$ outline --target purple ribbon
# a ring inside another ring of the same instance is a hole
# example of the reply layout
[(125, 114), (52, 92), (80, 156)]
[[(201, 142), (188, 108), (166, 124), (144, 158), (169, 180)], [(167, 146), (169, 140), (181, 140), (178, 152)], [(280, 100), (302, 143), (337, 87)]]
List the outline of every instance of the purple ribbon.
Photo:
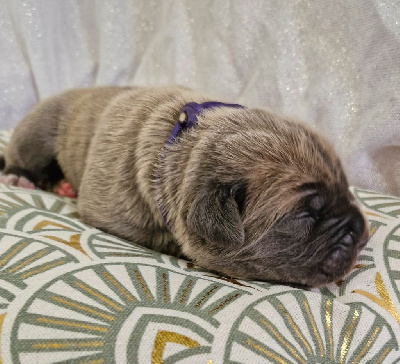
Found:
[[(204, 102), (205, 103), (200, 104), (193, 102), (187, 104), (183, 106), (180, 112), (179, 120), (175, 124), (173, 128), (170, 133), (163, 151), (161, 157), (160, 162), (162, 162), (165, 157), (166, 151), (169, 145), (173, 144), (176, 139), (180, 134), (184, 130), (190, 129), (192, 127), (197, 124), (198, 116), (205, 110), (220, 107), (240, 108), (244, 108), (244, 106), (237, 104), (230, 104), (212, 101)], [(161, 203), (160, 198), (157, 201), (159, 209), (162, 215), (163, 219), (166, 224), (169, 229), (170, 227), (169, 221), (167, 219), (167, 214), (164, 207)], [(159, 170), (157, 176), (157, 180), (159, 180)]]
[(214, 101), (204, 102), (205, 103), (200, 104), (193, 102), (187, 104), (183, 106), (181, 110), (179, 120), (175, 124), (167, 140), (166, 145), (171, 145), (179, 135), (184, 129), (189, 129), (197, 123), (197, 119), (200, 114), (205, 110), (220, 107), (241, 108), (245, 108), (241, 105), (237, 104), (228, 104)]

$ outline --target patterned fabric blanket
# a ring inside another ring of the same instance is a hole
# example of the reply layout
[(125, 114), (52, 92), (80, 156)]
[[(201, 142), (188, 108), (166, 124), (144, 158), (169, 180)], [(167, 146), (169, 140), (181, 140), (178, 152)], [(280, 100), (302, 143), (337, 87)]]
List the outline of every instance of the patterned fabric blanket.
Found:
[[(70, 363), (74, 364), (123, 363), (186, 363), (190, 364), (249, 363), (394, 363), (400, 361), (400, 199), (354, 188), (354, 194), (364, 207), (370, 220), (370, 239), (353, 270), (343, 281), (310, 291), (266, 283), (242, 281), (216, 276), (185, 261), (142, 248), (83, 224), (79, 219), (75, 201), (37, 190), (24, 190), (0, 185), (0, 355), (2, 363)], [(0, 149), (6, 145), (10, 132), (2, 132), (0, 136)]]

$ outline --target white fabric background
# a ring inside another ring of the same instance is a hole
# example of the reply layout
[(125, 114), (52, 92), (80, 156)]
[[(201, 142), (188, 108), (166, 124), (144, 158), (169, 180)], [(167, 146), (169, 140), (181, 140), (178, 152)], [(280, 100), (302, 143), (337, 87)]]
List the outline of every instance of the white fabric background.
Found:
[(37, 101), (70, 87), (106, 84), (181, 84), (206, 91), (229, 101), (270, 108), (307, 121), (331, 140), (342, 157), (352, 183), (358, 186), (400, 195), (400, 2), (364, 0), (340, 1), (316, 0), (308, 1), (204, 0), (198, 1), (164, 0), (0, 0), (0, 129), (12, 127)]

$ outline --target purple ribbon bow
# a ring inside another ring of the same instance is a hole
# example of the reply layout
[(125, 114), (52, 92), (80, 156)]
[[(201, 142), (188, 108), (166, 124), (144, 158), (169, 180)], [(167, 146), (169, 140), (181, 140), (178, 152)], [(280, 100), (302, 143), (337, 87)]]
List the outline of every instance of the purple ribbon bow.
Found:
[(172, 144), (181, 132), (185, 129), (189, 129), (197, 123), (197, 119), (200, 114), (205, 110), (214, 108), (219, 107), (244, 108), (242, 105), (236, 104), (228, 104), (214, 101), (204, 102), (205, 103), (200, 104), (193, 102), (187, 104), (183, 106), (180, 112), (179, 120), (175, 124), (167, 140), (166, 144), (167, 146)]

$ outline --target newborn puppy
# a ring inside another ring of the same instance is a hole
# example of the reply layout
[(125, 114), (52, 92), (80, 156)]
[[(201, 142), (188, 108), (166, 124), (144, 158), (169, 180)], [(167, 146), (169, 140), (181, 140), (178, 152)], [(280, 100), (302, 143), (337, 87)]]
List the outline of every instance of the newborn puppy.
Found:
[[(135, 88), (102, 87), (89, 89), (75, 89), (53, 97), (41, 103), (17, 126), (5, 155), (5, 174), (0, 180), (9, 184), (27, 186), (31, 183), (48, 190), (64, 177), (78, 193), (78, 209), (83, 221), (100, 229), (146, 247), (170, 254), (185, 257), (205, 268), (236, 278), (264, 280), (306, 286), (319, 286), (340, 278), (352, 268), (360, 251), (367, 242), (368, 232), (367, 222), (351, 193), (339, 159), (327, 141), (303, 125), (265, 110), (222, 104), (204, 107), (209, 97), (181, 87)], [(195, 118), (193, 127), (184, 124)], [(193, 112), (188, 109), (187, 103), (195, 108)]]

